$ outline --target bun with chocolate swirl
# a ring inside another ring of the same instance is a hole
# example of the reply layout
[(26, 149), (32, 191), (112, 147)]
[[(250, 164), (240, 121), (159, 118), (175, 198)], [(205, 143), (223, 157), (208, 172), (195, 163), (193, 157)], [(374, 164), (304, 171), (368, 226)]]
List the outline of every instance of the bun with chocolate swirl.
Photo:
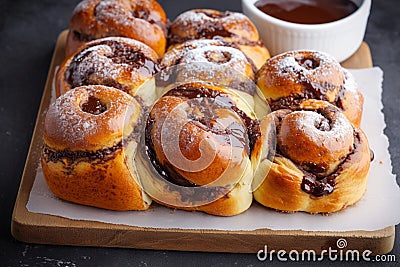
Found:
[(255, 90), (254, 82), (256, 69), (250, 60), (239, 50), (232, 47), (226, 46), (227, 43), (221, 40), (192, 40), (178, 45), (173, 48), (168, 50), (161, 61), (161, 67), (165, 69), (177, 65), (182, 64), (178, 71), (178, 81), (188, 81), (192, 80), (203, 81), (244, 91), (253, 95)]
[(154, 0), (83, 0), (75, 8), (70, 19), (69, 31), (66, 48), (66, 57), (70, 56), (85, 43), (100, 38), (115, 36), (131, 38), (138, 40), (146, 44), (156, 51), (159, 56), (163, 55), (166, 49), (167, 21), (166, 15), (162, 7)]
[(167, 206), (187, 210), (196, 210), (219, 216), (230, 216), (238, 214), (248, 209), (252, 202), (251, 182), (253, 177), (253, 167), (259, 156), (257, 139), (259, 132), (258, 122), (254, 117), (254, 113), (240, 97), (221, 87), (204, 83), (187, 83), (175, 86), (165, 93), (155, 104), (150, 112), (146, 127), (145, 153), (143, 155), (144, 161), (148, 162), (148, 167), (150, 171), (140, 172), (143, 185), (146, 191), (155, 201)]
[(76, 53), (65, 60), (57, 71), (55, 84), (56, 90), (56, 95), (59, 96), (76, 87), (87, 85), (103, 85), (113, 87), (121, 90), (133, 96), (139, 87), (152, 78), (159, 70), (157, 54), (148, 46), (138, 41), (129, 38), (113, 37), (109, 37), (92, 41), (86, 44)]
[(357, 202), (363, 195), (366, 189), (368, 175), (371, 157), (367, 139), (362, 130), (353, 127), (343, 114), (340, 109), (325, 101), (309, 99), (300, 103), (291, 109), (282, 109), (271, 113), (261, 123), (260, 129), (263, 133), (268, 132), (271, 125), (276, 125), (277, 142), (276, 149), (276, 154), (273, 162), (263, 162), (262, 165), (272, 165), (266, 177), (255, 176), (255, 180), (261, 185), (254, 191), (255, 200), (267, 207), (286, 212), (304, 211), (311, 213), (329, 213), (341, 210)]
[(60, 198), (72, 202), (112, 210), (147, 210), (152, 200), (143, 192), (138, 179), (134, 175), (132, 162), (136, 151), (139, 135), (138, 129), (141, 121), (141, 107), (133, 97), (115, 88), (97, 85), (77, 87), (58, 98), (55, 103), (51, 105), (46, 115), (43, 132), (44, 142), (41, 160), (43, 172), (47, 183), (52, 192)]
[(169, 39), (169, 45), (175, 45), (189, 40), (204, 39), (220, 39), (236, 46), (241, 50), (253, 61), (257, 68), (260, 68), (270, 56), (269, 52), (260, 39), (257, 29), (254, 25), (244, 14), (230, 11), (222, 12), (216, 10), (206, 9), (195, 9), (184, 12), (175, 19), (170, 26)]
[(341, 109), (345, 115), (356, 127), (360, 127), (363, 107), (363, 97), (352, 75), (346, 70), (331, 56), (321, 52), (304, 50), (286, 52), (269, 59), (259, 71), (256, 78), (257, 84), (260, 89), (263, 93), (272, 110), (276, 110), (284, 108), (289, 108), (296, 105), (306, 99), (317, 99), (327, 101)]

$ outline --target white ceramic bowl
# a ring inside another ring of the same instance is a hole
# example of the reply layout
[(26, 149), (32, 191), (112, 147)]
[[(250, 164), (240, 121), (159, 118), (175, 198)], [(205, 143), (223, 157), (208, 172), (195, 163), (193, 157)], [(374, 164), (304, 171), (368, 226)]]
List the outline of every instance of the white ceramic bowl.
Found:
[(262, 39), (272, 55), (276, 55), (286, 51), (303, 49), (316, 50), (328, 53), (334, 57), (340, 62), (351, 56), (360, 46), (364, 37), (372, 0), (353, 0), (359, 7), (354, 13), (342, 19), (333, 22), (321, 24), (300, 24), (288, 22), (275, 18), (264, 13), (253, 4), (258, 0), (242, 0), (242, 7), (243, 11), (254, 23), (258, 29)]

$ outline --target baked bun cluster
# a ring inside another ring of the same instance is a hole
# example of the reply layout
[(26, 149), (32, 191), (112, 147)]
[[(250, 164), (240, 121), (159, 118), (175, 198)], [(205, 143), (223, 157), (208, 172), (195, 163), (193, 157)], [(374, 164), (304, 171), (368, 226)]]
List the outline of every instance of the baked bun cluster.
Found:
[(171, 24), (169, 30), (169, 44), (172, 49), (176, 44), (180, 44), (190, 40), (205, 39), (219, 39), (225, 41), (230, 45), (242, 50), (247, 57), (252, 60), (256, 67), (259, 69), (270, 56), (269, 52), (260, 39), (258, 31), (252, 22), (244, 14), (230, 11), (222, 12), (216, 10), (206, 9), (193, 9), (185, 12), (178, 16)]
[(66, 48), (66, 56), (70, 56), (84, 44), (95, 39), (115, 36), (132, 38), (140, 41), (148, 45), (161, 57), (164, 53), (166, 48), (167, 22), (166, 14), (161, 6), (154, 0), (83, 0), (75, 8), (70, 19), (69, 30)]
[(67, 47), (67, 57), (56, 73), (55, 86), (57, 99), (47, 112), (44, 125), (41, 163), (45, 178), (52, 192), (62, 199), (80, 204), (113, 210), (147, 210), (152, 200), (166, 206), (186, 210), (196, 210), (219, 216), (232, 216), (243, 212), (251, 206), (253, 198), (266, 207), (288, 212), (299, 211), (314, 213), (325, 213), (337, 211), (357, 202), (365, 191), (370, 161), (370, 150), (364, 133), (359, 129), (363, 103), (363, 98), (350, 74), (328, 55), (312, 51), (293, 51), (269, 59), (268, 51), (259, 39), (258, 32), (248, 18), (239, 13), (200, 9), (190, 10), (177, 17), (171, 24), (168, 32), (165, 13), (157, 2), (140, 0), (84, 0), (76, 7), (71, 18)]

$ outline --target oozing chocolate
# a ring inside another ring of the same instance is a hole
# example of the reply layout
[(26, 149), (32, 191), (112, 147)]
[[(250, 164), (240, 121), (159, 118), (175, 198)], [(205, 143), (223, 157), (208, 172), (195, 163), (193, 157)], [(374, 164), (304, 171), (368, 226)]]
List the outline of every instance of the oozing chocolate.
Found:
[[(96, 46), (105, 45), (111, 48), (112, 52), (102, 55), (103, 56), (108, 58), (117, 65), (123, 64), (123, 67), (129, 71), (137, 71), (149, 77), (151, 77), (159, 71), (159, 67), (158, 63), (145, 56), (142, 52), (137, 50), (130, 46), (121, 42), (107, 40), (98, 43)], [(71, 61), (65, 73), (65, 78), (72, 88), (85, 85), (97, 84), (101, 83), (103, 85), (114, 87), (124, 91), (130, 91), (126, 87), (110, 77), (100, 77), (96, 79), (97, 73), (95, 63), (91, 66), (85, 66), (84, 68), (80, 68), (80, 64), (88, 64), (85, 60), (93, 54), (93, 50), (87, 49), (77, 54)], [(83, 69), (86, 72), (78, 72)]]
[(81, 109), (85, 112), (90, 113), (94, 115), (98, 115), (106, 111), (107, 110), (107, 106), (100, 101), (101, 100), (93, 96), (89, 96), (87, 101), (81, 104)]
[[(202, 128), (206, 131), (214, 133), (218, 141), (224, 144), (242, 147), (246, 150), (249, 156), (254, 144), (255, 140), (260, 135), (260, 131), (258, 121), (250, 119), (245, 113), (237, 108), (228, 95), (222, 93), (205, 87), (198, 88), (188, 84), (179, 86), (167, 92), (165, 96), (176, 96), (185, 98), (195, 100), (195, 108), (199, 109), (200, 113), (204, 114), (204, 117), (199, 117), (194, 114), (188, 114), (190, 120), (196, 122), (196, 126)], [(153, 119), (149, 116), (146, 126), (145, 142), (147, 155), (155, 168), (159, 174), (172, 183), (183, 186), (190, 187), (199, 186), (188, 180), (176, 172), (172, 166), (167, 163), (163, 165), (158, 162), (154, 149), (154, 144), (151, 137), (151, 133), (154, 123)], [(214, 123), (217, 119), (212, 108), (213, 104), (225, 108), (229, 108), (237, 114), (243, 122), (244, 126), (234, 122), (225, 129), (220, 128)], [(227, 134), (232, 138), (225, 138)]]
[[(295, 164), (299, 169), (303, 171), (304, 175), (301, 185), (301, 189), (305, 192), (316, 197), (319, 197), (333, 193), (336, 185), (336, 178), (340, 175), (343, 170), (343, 165), (347, 162), (351, 160), (351, 156), (355, 153), (360, 146), (361, 139), (360, 134), (356, 131), (354, 131), (354, 142), (352, 148), (335, 171), (327, 176), (321, 176), (321, 173), (325, 173), (329, 167), (326, 163), (318, 164), (311, 162), (301, 162), (301, 164)], [(331, 121), (327, 118), (332, 117), (328, 114), (332, 112), (338, 112), (332, 107), (325, 107), (314, 111), (322, 115), (327, 119), (320, 125), (316, 125), (316, 128), (322, 131), (328, 131), (332, 128)], [(281, 122), (285, 116), (296, 110), (302, 110), (298, 108), (294, 108), (293, 110), (280, 110), (276, 112), (275, 124), (277, 128), (277, 133), (279, 133)], [(281, 150), (278, 143), (276, 147), (276, 157), (284, 157), (289, 158)]]
[(79, 162), (84, 161), (94, 162), (92, 161), (100, 162), (104, 162), (109, 160), (115, 157), (115, 152), (123, 147), (122, 141), (112, 147), (106, 148), (94, 151), (74, 151), (66, 150), (56, 151), (45, 145), (43, 149), (43, 154), (46, 162), (54, 162), (54, 163), (67, 161), (69, 165)]

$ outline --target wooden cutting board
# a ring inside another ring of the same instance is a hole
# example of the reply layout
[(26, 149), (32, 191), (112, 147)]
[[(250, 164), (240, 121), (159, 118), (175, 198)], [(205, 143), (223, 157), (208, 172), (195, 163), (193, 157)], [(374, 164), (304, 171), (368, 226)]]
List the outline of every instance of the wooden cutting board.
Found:
[[(283, 249), (287, 251), (294, 249), (301, 251), (307, 249), (319, 252), (330, 247), (335, 248), (338, 239), (343, 238), (347, 240), (347, 249), (370, 250), (377, 254), (387, 253), (392, 250), (395, 236), (395, 226), (376, 231), (323, 232), (307, 231), (279, 231), (264, 229), (248, 231), (194, 230), (164, 229), (144, 228), (89, 221), (77, 221), (61, 217), (29, 212), (26, 207), (34, 180), (42, 146), (42, 127), (44, 119), (44, 112), (50, 104), (53, 78), (56, 66), (60, 64), (64, 58), (65, 46), (67, 31), (63, 31), (57, 41), (41, 103), (31, 144), (14, 209), (12, 220), (12, 233), (15, 238), (21, 241), (31, 243), (87, 246), (122, 247), (148, 249), (218, 252), (256, 253), (267, 244), (269, 251)], [(363, 43), (357, 52), (342, 64), (348, 68), (367, 68), (372, 66), (371, 54), (367, 44)]]

